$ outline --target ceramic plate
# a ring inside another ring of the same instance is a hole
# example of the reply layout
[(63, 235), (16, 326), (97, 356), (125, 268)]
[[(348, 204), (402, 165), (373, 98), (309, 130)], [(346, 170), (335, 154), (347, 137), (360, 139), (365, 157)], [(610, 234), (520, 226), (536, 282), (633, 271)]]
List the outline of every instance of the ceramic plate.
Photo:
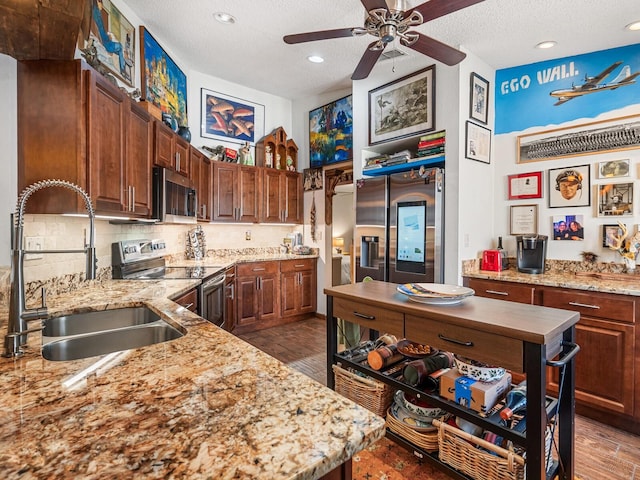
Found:
[(473, 295), (475, 291), (469, 288), (456, 285), (431, 283), (408, 283), (406, 284), (398, 285), (397, 291), (410, 297), (446, 299), (462, 298)]
[(428, 421), (424, 421), (418, 420), (411, 416), (410, 412), (406, 411), (403, 407), (394, 402), (391, 407), (390, 411), (394, 418), (409, 427), (417, 431), (422, 433), (435, 431), (437, 429), (431, 424), (432, 419), (428, 419)]

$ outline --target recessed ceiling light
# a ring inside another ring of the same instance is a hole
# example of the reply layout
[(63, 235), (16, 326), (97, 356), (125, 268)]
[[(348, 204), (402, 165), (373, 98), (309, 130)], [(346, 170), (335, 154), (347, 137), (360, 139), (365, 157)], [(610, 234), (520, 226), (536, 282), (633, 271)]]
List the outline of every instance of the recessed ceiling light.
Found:
[(536, 48), (541, 49), (548, 49), (553, 47), (558, 43), (554, 41), (543, 41), (536, 45)]
[(625, 26), (625, 29), (632, 31), (636, 31), (640, 30), (640, 21), (636, 21), (634, 22), (629, 24)]
[(320, 63), (324, 62), (324, 58), (316, 55), (312, 55), (306, 58), (313, 63)]
[(218, 12), (214, 14), (214, 18), (219, 22), (225, 24), (234, 24), (236, 21), (235, 17), (227, 13), (222, 12)]

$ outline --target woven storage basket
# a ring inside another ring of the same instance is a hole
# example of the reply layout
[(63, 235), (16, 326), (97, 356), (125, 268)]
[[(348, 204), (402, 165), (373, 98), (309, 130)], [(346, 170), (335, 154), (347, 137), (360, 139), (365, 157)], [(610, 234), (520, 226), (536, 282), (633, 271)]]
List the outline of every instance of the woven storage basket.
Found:
[(430, 452), (434, 452), (438, 450), (438, 429), (434, 427), (433, 432), (418, 432), (410, 427), (399, 421), (388, 410), (386, 418), (386, 426), (393, 432), (397, 434), (426, 451)]
[(335, 381), (335, 391), (340, 394), (350, 399), (380, 416), (384, 417), (388, 408), (392, 403), (394, 391), (390, 386), (371, 378), (362, 377), (344, 369), (337, 365), (333, 365)]
[[(522, 456), (467, 433), (443, 422), (434, 419), (433, 423), (438, 429), (439, 456), (440, 460), (477, 480), (523, 480), (525, 476), (525, 460)], [(549, 427), (546, 431), (546, 450), (548, 455), (551, 444)], [(493, 455), (475, 447), (479, 446), (496, 453)]]

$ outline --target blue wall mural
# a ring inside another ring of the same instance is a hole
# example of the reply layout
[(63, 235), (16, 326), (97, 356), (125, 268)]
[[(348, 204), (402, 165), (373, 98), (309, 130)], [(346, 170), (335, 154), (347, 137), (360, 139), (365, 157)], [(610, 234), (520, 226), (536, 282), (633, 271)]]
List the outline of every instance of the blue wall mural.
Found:
[(499, 70), (496, 73), (495, 90), (496, 108), (495, 133), (499, 134), (522, 131), (530, 127), (555, 125), (581, 118), (595, 118), (601, 113), (640, 103), (640, 44), (622, 47)]

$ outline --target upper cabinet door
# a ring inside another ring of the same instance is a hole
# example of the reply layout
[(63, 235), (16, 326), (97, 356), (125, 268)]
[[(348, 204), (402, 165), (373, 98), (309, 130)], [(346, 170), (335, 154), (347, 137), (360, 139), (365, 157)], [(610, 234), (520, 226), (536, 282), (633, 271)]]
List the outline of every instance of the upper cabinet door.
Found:
[(126, 179), (127, 211), (133, 214), (148, 217), (152, 212), (152, 202), (151, 177), (153, 158), (153, 122), (151, 116), (134, 102), (128, 102), (129, 106), (126, 131)]
[(283, 223), (284, 203), (281, 198), (284, 187), (284, 179), (280, 171), (275, 169), (263, 168), (263, 198), (262, 221), (266, 223)]
[(87, 104), (88, 114), (88, 173), (90, 194), (96, 211), (105, 212), (121, 212), (126, 210), (125, 173), (124, 165), (125, 155), (124, 141), (125, 123), (128, 112), (125, 101), (125, 96), (116, 88), (96, 73), (88, 71), (88, 100)]

